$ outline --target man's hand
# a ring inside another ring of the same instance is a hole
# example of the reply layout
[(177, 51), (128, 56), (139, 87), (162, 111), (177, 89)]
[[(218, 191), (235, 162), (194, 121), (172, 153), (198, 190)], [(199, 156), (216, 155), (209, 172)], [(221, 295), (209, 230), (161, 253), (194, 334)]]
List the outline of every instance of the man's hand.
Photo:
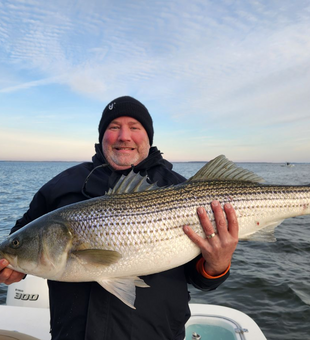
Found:
[(184, 226), (184, 231), (186, 234), (201, 250), (202, 255), (205, 260), (205, 271), (212, 276), (217, 276), (225, 272), (231, 263), (232, 257), (238, 242), (238, 233), (239, 227), (235, 211), (229, 203), (225, 204), (223, 211), (218, 201), (213, 201), (211, 205), (214, 215), (217, 230), (216, 234), (207, 214), (203, 207), (199, 207), (197, 210), (198, 216), (202, 227), (206, 235), (206, 238), (201, 237), (197, 234), (188, 226)]
[(10, 264), (9, 263), (6, 259), (0, 259), (0, 283), (4, 283), (8, 285), (13, 283), (21, 281), (25, 276), (25, 274), (13, 270), (6, 267)]

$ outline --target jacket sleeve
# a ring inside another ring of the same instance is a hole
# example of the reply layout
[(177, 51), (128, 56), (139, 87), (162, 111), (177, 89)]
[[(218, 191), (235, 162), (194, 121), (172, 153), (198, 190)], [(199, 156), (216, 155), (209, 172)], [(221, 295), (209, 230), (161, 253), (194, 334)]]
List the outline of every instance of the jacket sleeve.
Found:
[(225, 281), (229, 276), (229, 271), (224, 275), (218, 278), (210, 279), (206, 278), (197, 271), (196, 266), (196, 265), (198, 261), (201, 257), (201, 255), (189, 262), (185, 265), (185, 272), (187, 280), (187, 282), (191, 284), (196, 288), (203, 291), (208, 291), (213, 290), (215, 289)]

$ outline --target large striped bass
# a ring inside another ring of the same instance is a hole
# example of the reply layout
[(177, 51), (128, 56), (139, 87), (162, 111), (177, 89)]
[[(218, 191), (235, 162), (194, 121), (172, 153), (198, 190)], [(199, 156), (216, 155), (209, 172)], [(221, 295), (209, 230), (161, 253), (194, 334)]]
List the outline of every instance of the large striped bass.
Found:
[(261, 184), (262, 179), (250, 171), (239, 168), (223, 156), (219, 156), (208, 163), (192, 177), (184, 183), (159, 189), (156, 184), (149, 184), (145, 178), (132, 172), (126, 177), (122, 177), (114, 188), (101, 197), (95, 198), (60, 208), (39, 218), (11, 235), (0, 244), (0, 258), (5, 257), (10, 263), (10, 268), (20, 272), (31, 274), (53, 280), (73, 282), (96, 281), (103, 287), (133, 308), (135, 299), (135, 286), (148, 287), (139, 277), (167, 270), (182, 265), (197, 256), (201, 250), (183, 233), (183, 225), (189, 225), (198, 235), (205, 236), (196, 213), (197, 206), (204, 206), (216, 230), (214, 219), (210, 204), (213, 200), (218, 200), (223, 205), (228, 202), (232, 204), (238, 217), (239, 227), (239, 239), (263, 238), (260, 231), (275, 227), (287, 218), (310, 213), (310, 186), (282, 186)]

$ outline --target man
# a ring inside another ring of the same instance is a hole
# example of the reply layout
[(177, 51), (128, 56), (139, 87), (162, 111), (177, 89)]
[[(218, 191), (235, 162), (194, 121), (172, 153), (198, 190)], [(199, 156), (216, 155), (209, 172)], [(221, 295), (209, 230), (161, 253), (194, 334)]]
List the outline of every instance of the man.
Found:
[[(153, 275), (144, 276), (143, 279), (151, 288), (137, 288), (135, 306), (135, 310), (130, 308), (95, 282), (69, 283), (48, 281), (51, 317), (51, 332), (53, 340), (67, 339), (78, 340), (82, 339), (93, 340), (143, 340), (147, 339), (156, 340), (184, 340), (184, 326), (189, 317), (187, 282), (191, 283), (196, 287), (203, 290), (211, 290), (216, 288), (228, 277), (231, 259), (238, 241), (238, 225), (235, 213), (230, 205), (225, 205), (225, 214), (217, 201), (212, 203), (218, 232), (216, 236), (204, 208), (198, 208), (198, 215), (207, 238), (198, 237), (188, 226), (184, 226), (184, 231), (192, 241), (200, 247), (202, 255), (184, 266)], [(101, 195), (114, 186), (122, 174), (128, 174), (132, 169), (161, 186), (176, 184), (183, 182), (185, 178), (173, 171), (170, 163), (162, 158), (160, 151), (152, 146), (154, 133), (152, 119), (146, 107), (134, 98), (125, 96), (115, 99), (104, 109), (99, 126), (99, 144), (96, 144), (96, 153), (91, 162), (81, 164), (64, 171), (43, 186), (33, 198), (29, 209), (13, 228), (12, 232), (16, 231), (34, 219), (59, 207)], [(24, 275), (6, 268), (8, 264), (6, 260), (0, 260), (0, 281), (8, 284), (21, 280)]]

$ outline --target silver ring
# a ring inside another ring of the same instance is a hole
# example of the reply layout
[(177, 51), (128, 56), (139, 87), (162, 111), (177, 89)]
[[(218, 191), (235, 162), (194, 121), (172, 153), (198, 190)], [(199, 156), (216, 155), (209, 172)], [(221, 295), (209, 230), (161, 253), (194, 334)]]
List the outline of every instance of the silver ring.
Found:
[(216, 233), (214, 232), (212, 234), (205, 236), (208, 238), (206, 239), (211, 239), (216, 236)]

